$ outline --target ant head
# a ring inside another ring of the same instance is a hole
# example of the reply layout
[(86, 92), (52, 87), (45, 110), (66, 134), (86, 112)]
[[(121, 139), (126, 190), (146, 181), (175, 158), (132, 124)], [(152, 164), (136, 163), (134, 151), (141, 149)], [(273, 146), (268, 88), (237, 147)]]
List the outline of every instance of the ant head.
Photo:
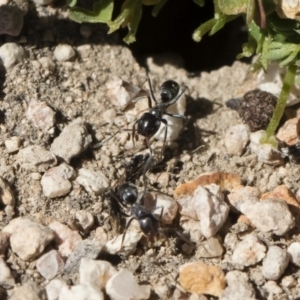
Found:
[(138, 193), (137, 189), (135, 185), (130, 183), (123, 183), (118, 189), (118, 195), (123, 202), (130, 204), (132, 204), (136, 202), (138, 198)]
[(169, 102), (175, 98), (178, 94), (180, 90), (179, 84), (176, 82), (172, 80), (168, 80), (163, 83), (160, 88), (160, 93), (161, 101), (165, 103)]

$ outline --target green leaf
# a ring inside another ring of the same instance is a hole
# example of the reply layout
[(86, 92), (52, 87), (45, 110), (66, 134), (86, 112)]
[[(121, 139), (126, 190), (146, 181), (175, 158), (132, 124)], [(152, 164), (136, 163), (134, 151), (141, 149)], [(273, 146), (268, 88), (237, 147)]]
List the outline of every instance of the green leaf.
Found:
[(205, 4), (205, 0), (193, 0), (194, 3), (201, 7), (203, 7)]
[[(223, 14), (230, 15), (235, 15), (247, 12), (248, 0), (219, 0), (217, 1), (219, 9), (221, 10)], [(250, 0), (252, 1), (254, 0)]]
[(84, 22), (97, 23), (106, 23), (110, 21), (111, 19), (114, 6), (113, 0), (102, 0), (93, 4), (93, 11), (90, 11), (82, 8), (76, 7), (71, 8), (69, 13), (69, 17), (73, 20), (80, 23)]
[(216, 24), (217, 20), (213, 19), (210, 19), (210, 20), (199, 26), (194, 32), (192, 37), (196, 42), (200, 42), (203, 36), (212, 29), (215, 24)]
[(74, 7), (76, 4), (77, 0), (67, 0), (67, 5), (70, 7)]
[(237, 17), (238, 16), (230, 16), (222, 15), (216, 22), (212, 28), (209, 34), (210, 36), (214, 34), (218, 31), (223, 28), (226, 23), (229, 22)]
[(157, 17), (158, 14), (168, 0), (161, 0), (160, 3), (159, 3), (156, 5), (154, 7), (152, 11), (152, 15), (153, 17)]
[(108, 26), (110, 27), (108, 34), (109, 32), (109, 34), (119, 29), (121, 25), (122, 27), (126, 26), (128, 22), (128, 19), (130, 15), (134, 10), (134, 6), (139, 4), (140, 0), (125, 0), (125, 1), (122, 6), (121, 12), (114, 21), (108, 22)]
[(128, 21), (127, 28), (128, 26), (128, 34), (125, 36), (124, 41), (128, 44), (135, 42), (135, 37), (138, 27), (140, 21), (142, 16), (142, 6), (141, 2), (140, 2), (135, 5), (131, 15), (129, 16)]

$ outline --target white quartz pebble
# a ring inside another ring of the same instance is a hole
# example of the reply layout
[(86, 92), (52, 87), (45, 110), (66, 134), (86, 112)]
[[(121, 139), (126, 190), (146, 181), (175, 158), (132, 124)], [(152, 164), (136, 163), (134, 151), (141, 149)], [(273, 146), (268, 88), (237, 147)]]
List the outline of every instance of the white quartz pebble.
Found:
[(134, 252), (138, 243), (142, 236), (142, 233), (140, 232), (135, 231), (131, 230), (127, 230), (124, 240), (122, 245), (123, 234), (116, 237), (111, 240), (110, 240), (104, 245), (103, 250), (104, 251), (110, 254), (115, 255), (113, 254), (123, 253), (127, 255)]
[(70, 161), (73, 157), (77, 156), (87, 149), (92, 141), (92, 137), (88, 132), (87, 128), (84, 122), (81, 118), (77, 118), (65, 127), (58, 137), (54, 140), (51, 146), (50, 151), (60, 158), (64, 160), (66, 163), (70, 163)]
[(15, 43), (4, 43), (0, 48), (0, 60), (2, 60), (3, 64), (6, 69), (7, 70), (11, 68), (18, 63), (24, 60), (26, 56), (26, 52), (22, 46)]
[(82, 258), (80, 264), (79, 272), (80, 276), (80, 284), (88, 284), (94, 287), (99, 290), (103, 289), (104, 288), (106, 284), (108, 279), (112, 276), (117, 273), (117, 271), (109, 262), (102, 260), (95, 260), (88, 258)]
[(54, 231), (55, 235), (55, 241), (58, 246), (58, 252), (64, 257), (68, 257), (74, 250), (82, 240), (81, 236), (80, 235), (77, 231), (72, 230), (67, 226), (56, 221), (54, 221), (48, 226)]
[(236, 271), (231, 271), (226, 274), (227, 285), (228, 285), (225, 289), (221, 294), (219, 298), (221, 300), (239, 300), (243, 299), (248, 300), (256, 300), (255, 291), (252, 286), (246, 273), (241, 272), (234, 270)]
[(235, 264), (243, 266), (250, 266), (254, 265), (260, 261), (265, 257), (266, 253), (266, 246), (265, 246), (259, 241), (257, 237), (251, 234), (247, 236), (240, 242), (239, 242), (234, 250), (232, 257), (232, 262)]
[(78, 176), (76, 179), (77, 182), (84, 187), (86, 191), (92, 194), (96, 194), (97, 195), (104, 192), (109, 186), (109, 181), (105, 174), (99, 171), (94, 171), (82, 168), (78, 170)]
[(76, 53), (75, 54), (75, 50), (69, 45), (65, 44), (60, 44), (55, 48), (54, 52), (54, 56), (57, 61), (63, 62), (68, 61), (74, 58)]
[(150, 296), (151, 289), (150, 285), (138, 285), (133, 275), (129, 270), (122, 269), (108, 280), (106, 286), (106, 292), (110, 297), (111, 299), (118, 300), (124, 300), (133, 299), (137, 300), (142, 299), (148, 299)]
[(93, 226), (94, 224), (94, 219), (93, 215), (89, 212), (84, 210), (81, 210), (76, 212), (75, 216), (77, 223), (80, 227), (80, 228), (84, 233), (88, 233)]
[(227, 150), (227, 153), (231, 155), (236, 155), (241, 156), (246, 146), (249, 141), (250, 131), (248, 126), (244, 124), (240, 124), (232, 126), (231, 127), (227, 129), (224, 140), (225, 146)]
[(1, 257), (0, 259), (0, 286), (5, 288), (8, 289), (12, 288), (15, 284), (15, 280), (11, 273), (11, 272), (9, 268), (5, 262)]
[(32, 122), (35, 127), (40, 129), (44, 131), (47, 131), (54, 127), (55, 123), (55, 113), (46, 103), (41, 101), (31, 100), (28, 107), (26, 114), (28, 119)]
[(282, 274), (283, 274), (289, 262), (289, 256), (286, 250), (281, 248), (277, 246), (270, 246), (268, 250), (267, 254), (264, 260), (263, 261), (263, 265), (262, 272), (265, 278), (269, 280), (275, 280), (279, 279)]
[(45, 288), (48, 299), (49, 300), (58, 300), (59, 295), (62, 289), (65, 287), (67, 288), (67, 284), (63, 281), (59, 279), (53, 279), (47, 284)]
[(49, 151), (42, 147), (37, 145), (32, 145), (34, 146), (29, 146), (20, 150), (17, 155), (17, 161), (21, 166), (22, 168), (27, 169), (31, 171), (35, 171), (37, 170), (41, 172), (44, 172), (51, 167), (55, 166), (57, 164), (57, 160), (55, 156)]
[(96, 289), (92, 286), (88, 285), (76, 285), (69, 288), (70, 287), (63, 287), (59, 295), (59, 296), (58, 300), (102, 300), (105, 298), (104, 297), (101, 291)]
[(300, 242), (294, 242), (292, 243), (291, 243), (287, 250), (290, 256), (292, 263), (293, 263), (299, 267), (300, 267)]
[(191, 198), (190, 196), (183, 198), (179, 199), (178, 201), (181, 206), (181, 214), (185, 216), (190, 217), (195, 220), (199, 220), (202, 234), (207, 238), (214, 236), (222, 226), (226, 220), (229, 212), (229, 208), (224, 200), (224, 196), (219, 186), (215, 184), (211, 184), (203, 187), (199, 185)]
[(275, 166), (283, 164), (283, 159), (280, 152), (271, 145), (269, 144), (262, 144), (260, 141), (263, 136), (264, 136), (265, 132), (264, 130), (259, 130), (261, 131), (257, 131), (250, 134), (250, 144), (249, 146), (253, 154), (256, 154), (258, 161)]
[(56, 250), (51, 250), (51, 251), (47, 253), (42, 256), (36, 261), (36, 265), (37, 269), (39, 272), (44, 278), (49, 280), (53, 278), (62, 270), (64, 266), (64, 262), (63, 260)]
[(16, 136), (14, 136), (9, 139), (5, 140), (5, 146), (8, 152), (9, 153), (13, 153), (19, 150), (21, 146), (22, 143), (20, 138)]
[(295, 219), (289, 210), (287, 203), (281, 199), (267, 199), (250, 205), (246, 206), (244, 210), (241, 210), (247, 217), (256, 228), (262, 232), (268, 232), (273, 233), (280, 236), (284, 234), (294, 227), (295, 223)]
[(13, 219), (8, 225), (3, 228), (3, 232), (11, 234), (10, 240), (10, 244), (13, 252), (19, 256), (23, 260), (28, 261), (33, 259), (42, 253), (47, 245), (54, 239), (54, 233), (47, 227), (43, 225), (22, 217)]
[(56, 167), (54, 167), (46, 171), (42, 177), (41, 182), (42, 187), (44, 195), (49, 198), (54, 198), (66, 195), (67, 194), (71, 191), (72, 185), (69, 179), (73, 177), (75, 173), (73, 168), (65, 163), (62, 163), (62, 164)]

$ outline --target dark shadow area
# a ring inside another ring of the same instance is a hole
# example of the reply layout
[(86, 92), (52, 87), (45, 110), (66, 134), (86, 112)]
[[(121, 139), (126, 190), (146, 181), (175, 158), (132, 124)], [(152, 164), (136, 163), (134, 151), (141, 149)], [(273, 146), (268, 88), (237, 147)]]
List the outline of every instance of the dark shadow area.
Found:
[[(143, 14), (136, 37), (136, 42), (128, 46), (137, 60), (141, 65), (145, 66), (145, 59), (150, 56), (160, 55), (166, 53), (172, 54), (167, 56), (180, 55), (183, 59), (183, 64), (188, 72), (192, 72), (207, 71), (220, 68), (221, 66), (230, 65), (235, 61), (237, 54), (241, 52), (242, 45), (247, 39), (247, 34), (244, 28), (244, 22), (241, 17), (225, 25), (226, 26), (213, 36), (205, 35), (201, 42), (197, 43), (192, 39), (192, 35), (195, 29), (200, 25), (214, 16), (213, 5), (211, 1), (207, 1), (204, 7), (199, 7), (191, 0), (180, 0), (176, 1), (168, 1), (156, 18), (151, 15), (153, 6), (143, 6)], [(60, 43), (67, 43), (76, 46), (87, 44), (105, 44), (114, 45), (121, 44), (125, 45), (122, 39), (127, 33), (127, 29), (122, 29), (111, 35), (107, 35), (108, 27), (104, 24), (93, 24), (89, 23), (92, 33), (88, 39), (84, 38), (80, 33), (81, 24), (68, 19), (60, 19), (54, 14), (49, 16), (49, 11), (45, 8), (45, 16), (39, 17), (32, 4), (31, 8), (25, 17), (23, 29), (18, 37), (13, 37), (2, 35), (0, 37), (0, 43), (11, 41), (18, 41), (20, 36), (25, 36), (27, 40), (25, 44), (34, 46), (41, 49), (45, 47), (53, 47)], [(115, 5), (114, 18), (118, 15), (123, 0), (118, 0)], [(67, 12), (68, 9), (62, 1), (57, 1), (53, 4), (55, 8), (59, 7)], [(90, 8), (93, 1), (81, 1), (86, 8)], [(155, 60), (156, 64), (165, 64), (166, 60), (160, 61)], [(173, 63), (172, 59), (167, 63)], [(82, 6), (80, 2), (77, 3)]]
[(192, 35), (195, 29), (208, 20), (214, 17), (213, 1), (206, 1), (204, 7), (197, 6), (193, 1), (179, 0), (175, 5), (174, 1), (168, 1), (155, 19), (151, 14), (152, 7), (144, 7), (143, 14), (136, 37), (136, 42), (129, 46), (139, 63), (144, 66), (146, 57), (159, 54), (166, 53), (179, 54), (183, 59), (185, 68), (190, 72), (207, 71), (220, 68), (225, 65), (231, 65), (236, 59), (237, 54), (241, 52), (242, 46), (247, 40), (247, 33), (244, 28), (244, 22), (241, 17), (227, 24), (219, 32), (212, 36), (205, 35), (201, 42), (197, 43), (192, 39)]

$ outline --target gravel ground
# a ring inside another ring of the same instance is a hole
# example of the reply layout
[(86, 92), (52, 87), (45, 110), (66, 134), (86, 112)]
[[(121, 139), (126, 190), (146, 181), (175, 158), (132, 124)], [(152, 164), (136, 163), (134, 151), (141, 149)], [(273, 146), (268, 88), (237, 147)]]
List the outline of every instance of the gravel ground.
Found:
[[(243, 123), (237, 112), (226, 107), (225, 102), (229, 99), (240, 97), (257, 86), (255, 78), (249, 71), (249, 65), (238, 62), (209, 73), (203, 72), (197, 77), (184, 71), (180, 57), (164, 55), (147, 58), (148, 73), (157, 92), (164, 81), (171, 79), (188, 88), (185, 94), (187, 123), (176, 140), (168, 143), (162, 162), (147, 174), (150, 182), (148, 188), (152, 193), (170, 195), (169, 203), (177, 208), (174, 196), (181, 206), (180, 210), (165, 227), (188, 233), (195, 248), (175, 234), (161, 234), (152, 242), (135, 230), (128, 231), (123, 252), (111, 241), (118, 235), (105, 192), (118, 183), (124, 172), (124, 163), (136, 155), (148, 151), (141, 139), (133, 146), (129, 130), (138, 116), (132, 104), (125, 110), (116, 104), (115, 92), (108, 83), (117, 84), (119, 79), (147, 91), (146, 70), (137, 63), (128, 48), (118, 45), (118, 35), (105, 36), (106, 28), (83, 26), (64, 20), (65, 12), (47, 7), (38, 9), (38, 14), (45, 17), (43, 27), (34, 17), (20, 38), (7, 37), (5, 41), (21, 45), (19, 60), (14, 66), (8, 66), (10, 60), (5, 52), (1, 57), (7, 65), (0, 106), (0, 176), (1, 180), (0, 241), (0, 299), (102, 299), (101, 288), (107, 299), (217, 299), (297, 299), (300, 295), (300, 267), (299, 209), (300, 185), (298, 165), (285, 159), (276, 164), (264, 163), (249, 144), (249, 130), (244, 126), (239, 127), (247, 135), (241, 146), (236, 146), (236, 142), (244, 139), (231, 133), (232, 126)], [(180, 191), (181, 185), (209, 172), (213, 174), (197, 190), (207, 201), (209, 207), (190, 205), (185, 195), (193, 192)], [(89, 277), (102, 277), (103, 282), (97, 290)], [(287, 118), (297, 117), (298, 107), (287, 109)], [(160, 153), (162, 141), (151, 143), (156, 155)], [(125, 281), (135, 295), (126, 294), (122, 285)], [(90, 261), (104, 260), (112, 264), (97, 266)], [(140, 111), (148, 103), (137, 101), (136, 105)], [(120, 280), (105, 282), (115, 274), (119, 274)], [(93, 145), (107, 139), (101, 148), (93, 149)], [(61, 21), (53, 23), (49, 16), (59, 16)], [(136, 183), (141, 191), (144, 185), (141, 177)], [(206, 226), (202, 221), (207, 211), (209, 220)], [(118, 272), (123, 268), (129, 273)]]

